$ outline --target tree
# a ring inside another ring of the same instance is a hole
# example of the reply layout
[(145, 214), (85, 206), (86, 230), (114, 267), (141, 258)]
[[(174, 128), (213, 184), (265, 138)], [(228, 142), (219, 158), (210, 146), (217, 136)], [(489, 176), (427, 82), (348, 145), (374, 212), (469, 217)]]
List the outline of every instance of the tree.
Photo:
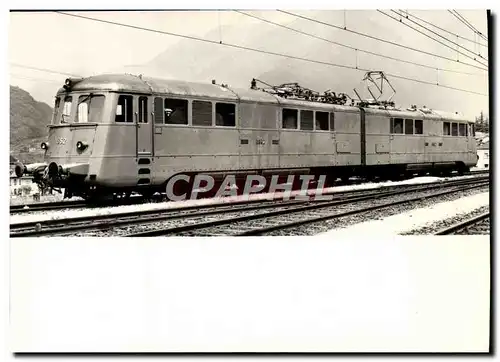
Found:
[(483, 111), (481, 111), (480, 116), (476, 118), (475, 130), (479, 132), (489, 133), (489, 118), (484, 116)]

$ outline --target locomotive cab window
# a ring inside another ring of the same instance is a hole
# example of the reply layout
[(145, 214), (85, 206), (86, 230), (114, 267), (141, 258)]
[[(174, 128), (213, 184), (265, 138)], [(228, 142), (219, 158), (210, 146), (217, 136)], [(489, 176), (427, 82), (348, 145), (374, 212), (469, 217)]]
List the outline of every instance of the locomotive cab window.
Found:
[(391, 118), (391, 132), (389, 133), (396, 134), (403, 134), (403, 119), (401, 118)]
[(410, 135), (414, 134), (413, 133), (413, 119), (405, 119), (405, 134)]
[(139, 106), (138, 107), (138, 123), (148, 123), (148, 98), (143, 96), (138, 98), (138, 102)]
[(78, 102), (77, 112), (77, 116), (76, 118), (78, 123), (84, 123), (88, 122), (88, 104), (90, 97), (91, 96), (80, 96)]
[(105, 97), (102, 95), (88, 95), (84, 96), (80, 96), (78, 101), (77, 114), (77, 122), (81, 123), (85, 123), (89, 122), (94, 123), (99, 123), (102, 118), (102, 113), (104, 106), (104, 101)]
[(116, 110), (115, 122), (120, 122), (133, 123), (133, 97), (126, 95), (120, 95), (118, 101), (117, 105)]
[(205, 101), (192, 101), (192, 124), (198, 126), (212, 126), (212, 103)]
[(466, 130), (465, 132), (466, 125), (462, 123), (460, 123), (458, 124), (459, 130), (458, 128), (459, 134), (459, 136), (466, 136)]
[(298, 110), (294, 109), (288, 109), (284, 108), (282, 111), (282, 128), (285, 129), (297, 129), (298, 123)]
[[(160, 110), (160, 114), (164, 114), (165, 124), (188, 125), (188, 101), (181, 99), (174, 99), (166, 98), (164, 102), (164, 109)], [(162, 117), (159, 123), (163, 123), (163, 119)], [(161, 109), (161, 103), (160, 106)]]
[(68, 122), (71, 115), (72, 101), (72, 96), (66, 96), (64, 100), (64, 102), (62, 116), (61, 122), (63, 123)]
[[(316, 114), (316, 130), (323, 131), (328, 131), (329, 129), (329, 113), (327, 112), (323, 112), (317, 111)], [(333, 119), (333, 112), (331, 115)]]
[(423, 134), (423, 120), (415, 120), (415, 134)]
[(314, 119), (314, 115), (313, 111), (305, 110), (301, 110), (300, 125), (300, 129), (302, 130), (306, 130), (311, 131), (313, 130), (314, 122), (313, 117)]
[(451, 131), (451, 135), (454, 136), (458, 136), (458, 124), (456, 123), (452, 123)]
[(235, 104), (225, 103), (216, 103), (216, 126), (235, 127), (235, 116), (236, 108)]
[(451, 130), (450, 123), (448, 122), (443, 122), (443, 135), (451, 135)]

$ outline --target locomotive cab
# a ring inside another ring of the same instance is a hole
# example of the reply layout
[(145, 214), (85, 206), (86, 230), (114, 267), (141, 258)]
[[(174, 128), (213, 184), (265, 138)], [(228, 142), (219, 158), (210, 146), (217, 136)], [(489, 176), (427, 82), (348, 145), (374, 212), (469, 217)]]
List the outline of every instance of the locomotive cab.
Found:
[(52, 120), (49, 126), (48, 139), (39, 146), (45, 151), (44, 163), (29, 165), (17, 165), (17, 176), (27, 174), (32, 176), (41, 189), (52, 188), (58, 191), (64, 189), (65, 197), (78, 196), (89, 198), (97, 193), (113, 193), (115, 189), (134, 188), (142, 177), (146, 186), (150, 184), (150, 175), (139, 177), (137, 167), (138, 157), (146, 157), (151, 163), (152, 147), (152, 119), (149, 119), (148, 104), (151, 99), (150, 90), (140, 78), (131, 75), (128, 80), (137, 83), (137, 91), (131, 90), (113, 76), (97, 76), (84, 79), (68, 79), (56, 95)]
[(51, 124), (49, 126), (47, 141), (41, 143), (40, 147), (45, 151), (44, 162), (34, 165), (20, 165), (18, 175), (27, 174), (32, 176), (41, 189), (52, 187), (57, 190), (64, 188), (66, 193), (70, 193), (73, 188), (78, 188), (88, 180), (90, 160), (94, 151), (94, 146), (98, 125), (102, 123), (106, 114), (106, 104), (108, 96), (105, 92), (79, 91), (74, 91), (73, 88), (80, 80), (67, 79), (63, 87), (57, 92)]

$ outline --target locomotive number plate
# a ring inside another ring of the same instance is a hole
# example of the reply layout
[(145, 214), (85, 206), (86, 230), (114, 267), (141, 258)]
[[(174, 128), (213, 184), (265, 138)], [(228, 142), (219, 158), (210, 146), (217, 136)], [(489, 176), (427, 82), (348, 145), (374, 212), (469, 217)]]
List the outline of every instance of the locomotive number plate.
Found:
[(60, 137), (62, 138), (58, 138), (56, 143), (59, 145), (65, 145), (67, 141), (67, 139), (65, 138)]

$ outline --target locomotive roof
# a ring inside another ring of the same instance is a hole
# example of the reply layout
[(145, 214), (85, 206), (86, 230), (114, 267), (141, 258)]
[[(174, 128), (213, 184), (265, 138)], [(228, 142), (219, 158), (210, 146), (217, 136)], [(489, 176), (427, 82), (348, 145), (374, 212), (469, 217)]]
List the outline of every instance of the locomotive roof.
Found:
[[(127, 74), (107, 74), (88, 77), (78, 82), (72, 87), (72, 91), (85, 91), (94, 90), (137, 93), (150, 93), (173, 94), (179, 96), (202, 97), (208, 97), (232, 101), (237, 101), (238, 99), (259, 102), (274, 103), (278, 103), (277, 97), (261, 91), (249, 89), (240, 89), (229, 87), (224, 87), (218, 84), (190, 82), (178, 80), (170, 80), (148, 77), (143, 77)], [(58, 93), (64, 93), (65, 91), (62, 87)]]
[(475, 122), (468, 119), (461, 115), (454, 113), (435, 110), (427, 108), (422, 109), (422, 108), (413, 110), (405, 109), (393, 109), (365, 108), (366, 113), (377, 114), (393, 117), (402, 118), (407, 118), (416, 119), (414, 118), (441, 120), (461, 122)]
[[(198, 97), (202, 98), (207, 97), (235, 102), (239, 100), (263, 103), (280, 104), (284, 106), (307, 108), (312, 106), (329, 110), (352, 112), (358, 112), (358, 108), (353, 106), (314, 102), (279, 97), (260, 90), (237, 88), (208, 83), (189, 82), (180, 80), (171, 80), (125, 74), (104, 74), (85, 78), (74, 85), (71, 91), (105, 91), (139, 93), (151, 93), (172, 94), (178, 96)], [(457, 114), (428, 109), (420, 110), (380, 109), (369, 107), (365, 109), (367, 113), (378, 114), (395, 117), (406, 117), (413, 118), (417, 117), (472, 122)], [(61, 88), (57, 94), (65, 94), (65, 89)]]

